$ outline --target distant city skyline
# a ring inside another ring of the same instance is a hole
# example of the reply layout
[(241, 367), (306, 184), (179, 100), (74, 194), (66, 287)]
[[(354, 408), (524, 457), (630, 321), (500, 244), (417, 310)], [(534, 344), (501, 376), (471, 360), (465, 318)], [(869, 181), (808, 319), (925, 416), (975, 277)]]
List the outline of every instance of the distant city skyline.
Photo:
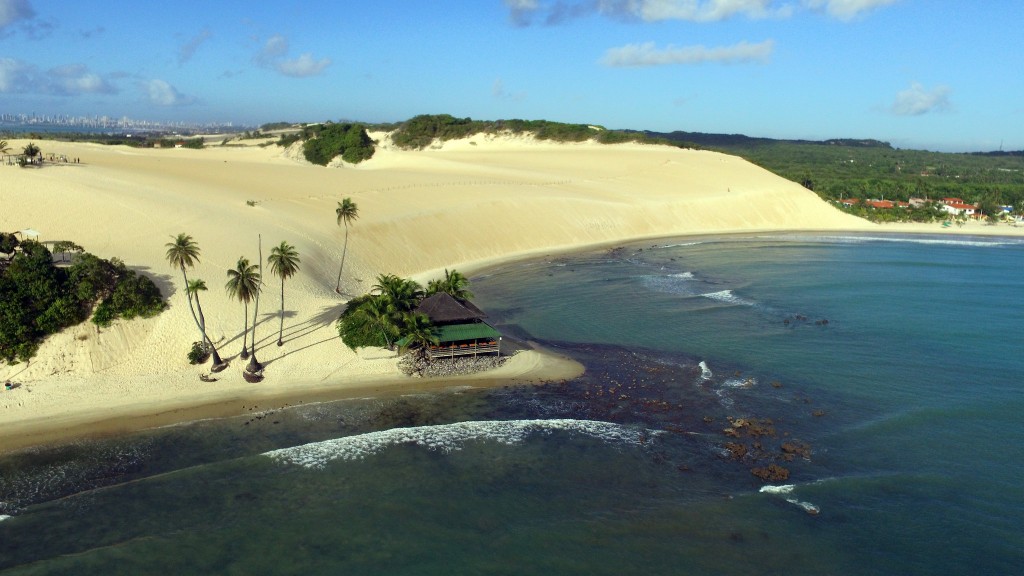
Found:
[(0, 106), (8, 112), (140, 118), (155, 123), (258, 125), (277, 121), (308, 122), (347, 120), (394, 123), (419, 114), (443, 113), (484, 120), (519, 118), (602, 125), (614, 129), (732, 133), (788, 139), (872, 138), (905, 148), (957, 151), (1024, 150), (1024, 53), (1016, 49), (1024, 2), (1001, 0), (978, 3), (947, 0), (451, 0), (443, 3), (384, 0), (373, 2), (201, 2), (148, 3), (86, 0), (64, 3), (33, 0), (0, 0)]
[[(189, 120), (159, 121), (132, 118), (125, 116), (116, 117), (104, 115), (39, 114), (35, 112), (15, 114), (0, 112), (0, 131), (37, 127), (66, 127), (71, 131), (84, 129), (134, 131), (199, 130), (205, 128), (216, 128), (235, 129), (236, 125), (231, 121), (198, 123)], [(247, 125), (237, 125), (238, 130), (254, 128)]]

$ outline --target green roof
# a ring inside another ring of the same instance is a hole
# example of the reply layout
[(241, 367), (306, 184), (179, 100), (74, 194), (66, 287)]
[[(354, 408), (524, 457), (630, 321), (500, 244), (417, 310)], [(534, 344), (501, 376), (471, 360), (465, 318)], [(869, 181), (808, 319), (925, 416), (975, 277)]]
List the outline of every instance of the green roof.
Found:
[[(440, 343), (459, 341), (470, 340), (496, 339), (501, 336), (499, 332), (487, 324), (482, 322), (437, 326), (432, 328)], [(407, 336), (398, 341), (397, 345), (401, 347), (408, 345), (411, 338)]]

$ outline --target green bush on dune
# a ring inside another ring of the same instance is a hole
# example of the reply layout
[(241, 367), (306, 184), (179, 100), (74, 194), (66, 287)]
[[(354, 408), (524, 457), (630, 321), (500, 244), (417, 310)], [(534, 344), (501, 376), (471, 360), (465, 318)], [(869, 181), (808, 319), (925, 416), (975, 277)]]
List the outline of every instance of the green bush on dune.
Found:
[(372, 157), (374, 153), (373, 143), (362, 124), (342, 124), (329, 123), (306, 127), (302, 133), (305, 141), (303, 148), (305, 158), (312, 163), (325, 166), (336, 157), (340, 155), (344, 161), (355, 164)]
[(8, 363), (30, 359), (46, 336), (89, 319), (99, 326), (105, 327), (118, 318), (149, 317), (161, 312), (166, 306), (159, 289), (150, 279), (129, 269), (118, 259), (105, 260), (88, 253), (77, 255), (70, 266), (60, 268), (54, 264), (52, 253), (43, 245), (34, 241), (20, 242), (20, 250), (0, 271), (0, 360)]

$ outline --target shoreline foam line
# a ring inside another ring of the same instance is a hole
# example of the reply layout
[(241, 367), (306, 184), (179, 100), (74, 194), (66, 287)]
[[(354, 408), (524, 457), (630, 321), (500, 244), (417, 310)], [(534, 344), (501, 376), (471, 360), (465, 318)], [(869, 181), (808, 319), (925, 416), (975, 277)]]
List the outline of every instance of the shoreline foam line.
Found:
[(571, 419), (552, 419), (547, 420), (473, 421), (439, 425), (389, 429), (350, 436), (270, 451), (263, 454), (278, 462), (316, 469), (322, 468), (334, 460), (357, 460), (377, 453), (390, 446), (402, 444), (411, 444), (446, 453), (460, 449), (466, 442), (484, 440), (494, 441), (508, 445), (520, 444), (526, 437), (535, 434), (549, 434), (556, 431), (565, 431), (577, 433), (608, 442), (642, 445), (648, 437), (659, 435), (659, 431), (631, 428), (609, 422)]

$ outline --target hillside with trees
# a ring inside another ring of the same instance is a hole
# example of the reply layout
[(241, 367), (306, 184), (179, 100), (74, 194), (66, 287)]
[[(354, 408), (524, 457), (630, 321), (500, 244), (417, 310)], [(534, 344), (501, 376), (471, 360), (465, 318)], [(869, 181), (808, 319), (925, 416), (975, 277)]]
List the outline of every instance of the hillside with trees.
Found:
[[(852, 198), (908, 201), (912, 198), (939, 200), (948, 197), (961, 198), (969, 203), (989, 206), (1013, 206), (1018, 214), (1024, 212), (1024, 152), (948, 153), (893, 148), (889, 143), (875, 140), (836, 139), (822, 141), (778, 140), (732, 135), (674, 132), (666, 134), (648, 133), (661, 138), (694, 141), (710, 149), (742, 157), (787, 179), (800, 183), (826, 200), (835, 201)], [(901, 219), (932, 219), (933, 211), (874, 211), (859, 206), (846, 209), (874, 220)]]

